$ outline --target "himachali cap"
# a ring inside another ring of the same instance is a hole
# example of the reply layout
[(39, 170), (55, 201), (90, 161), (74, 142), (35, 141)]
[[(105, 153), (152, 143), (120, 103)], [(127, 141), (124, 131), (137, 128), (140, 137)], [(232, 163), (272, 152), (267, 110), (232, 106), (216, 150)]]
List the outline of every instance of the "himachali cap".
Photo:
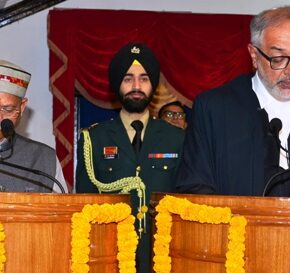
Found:
[(23, 98), (25, 95), (31, 76), (31, 74), (25, 71), (20, 67), (14, 64), (4, 60), (0, 60), (0, 93), (6, 93), (14, 95), (18, 97)]
[(148, 74), (153, 90), (154, 92), (157, 87), (159, 82), (160, 70), (160, 66), (158, 61), (151, 49), (148, 48), (145, 44), (139, 43), (130, 43), (125, 46), (118, 51), (114, 56), (109, 66), (109, 79), (110, 87), (115, 93), (119, 93), (120, 86), (123, 79), (126, 73), (133, 63), (134, 61), (138, 61), (143, 67)]

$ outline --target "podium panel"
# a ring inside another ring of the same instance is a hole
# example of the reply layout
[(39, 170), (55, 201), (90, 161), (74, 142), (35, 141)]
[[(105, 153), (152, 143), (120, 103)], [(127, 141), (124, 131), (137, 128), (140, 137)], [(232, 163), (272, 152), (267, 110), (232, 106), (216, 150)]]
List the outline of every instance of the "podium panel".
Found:
[[(250, 273), (283, 273), (290, 272), (290, 198), (258, 197), (249, 197), (202, 195), (178, 194), (169, 194), (178, 198), (185, 198), (191, 202), (202, 205), (202, 204), (215, 207), (229, 207), (234, 215), (243, 215), (247, 220), (245, 240), (245, 272)], [(210, 273), (226, 273), (225, 265), (228, 242), (228, 238), (229, 224), (208, 224), (183, 220), (177, 215), (173, 215), (171, 232), (172, 240), (170, 244), (170, 255), (172, 263), (171, 273), (191, 273), (195, 272), (199, 273), (203, 272)], [(155, 193), (151, 195), (152, 204), (157, 205), (159, 201), (166, 195)]]
[[(5, 264), (5, 273), (69, 273), (71, 261), (71, 218), (73, 213), (81, 211), (84, 205), (89, 204), (101, 204), (106, 203), (113, 204), (121, 202), (130, 204), (130, 199), (129, 195), (97, 194), (48, 194), (26, 193), (0, 193), (0, 221), (4, 227), (6, 256), (7, 260)], [(117, 254), (117, 223), (110, 223), (108, 224), (93, 224), (90, 236), (90, 252), (89, 259), (90, 273), (118, 273)]]

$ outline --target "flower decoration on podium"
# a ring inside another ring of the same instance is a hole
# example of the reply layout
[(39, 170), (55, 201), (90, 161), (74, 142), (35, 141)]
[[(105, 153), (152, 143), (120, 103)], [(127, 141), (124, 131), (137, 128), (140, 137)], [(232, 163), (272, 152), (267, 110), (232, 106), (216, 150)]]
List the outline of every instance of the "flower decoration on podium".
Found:
[(226, 261), (225, 265), (226, 269), (226, 273), (245, 273), (244, 265), (245, 237), (245, 229), (247, 222), (244, 216), (233, 216), (229, 207), (214, 207), (205, 205), (195, 204), (189, 201), (185, 198), (179, 198), (167, 195), (159, 203), (156, 208), (157, 213), (156, 222), (157, 231), (154, 236), (155, 240), (153, 249), (155, 254), (153, 259), (154, 263), (154, 269), (156, 273), (171, 273), (171, 258), (169, 254), (170, 243), (172, 239), (171, 235), (172, 221), (172, 214), (179, 215), (183, 220), (194, 221), (201, 223), (216, 224), (229, 224), (228, 243), (228, 250), (226, 254)]
[(135, 258), (138, 241), (138, 237), (135, 231), (134, 224), (135, 218), (131, 214), (131, 208), (126, 203), (108, 204), (106, 203), (101, 205), (97, 204), (92, 205), (88, 204), (84, 206), (81, 212), (74, 213), (71, 220), (72, 221), (71, 242), (71, 273), (89, 273), (89, 268), (88, 261), (89, 263), (90, 243), (89, 236), (92, 224), (100, 224), (117, 223), (117, 240), (118, 252), (117, 257), (120, 273), (135, 273), (136, 271)]

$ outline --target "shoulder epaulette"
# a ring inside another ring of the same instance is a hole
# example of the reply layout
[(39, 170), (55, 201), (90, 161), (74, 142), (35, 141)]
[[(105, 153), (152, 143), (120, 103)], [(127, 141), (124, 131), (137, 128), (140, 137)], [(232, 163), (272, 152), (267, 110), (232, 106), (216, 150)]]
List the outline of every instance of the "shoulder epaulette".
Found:
[(95, 123), (91, 125), (87, 128), (90, 129), (91, 129), (97, 126), (99, 123)]
[(80, 130), (81, 132), (87, 130), (89, 130), (97, 126), (99, 123), (95, 123), (89, 126), (90, 127), (81, 128)]

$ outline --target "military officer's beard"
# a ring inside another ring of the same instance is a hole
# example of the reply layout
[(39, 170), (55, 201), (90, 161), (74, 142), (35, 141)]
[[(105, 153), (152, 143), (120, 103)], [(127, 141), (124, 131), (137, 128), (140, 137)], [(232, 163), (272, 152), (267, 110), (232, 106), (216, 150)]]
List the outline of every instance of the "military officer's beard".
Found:
[[(122, 94), (120, 90), (119, 94), (119, 98), (122, 105), (125, 110), (130, 113), (140, 113), (144, 112), (144, 111), (150, 103), (152, 99), (153, 95), (153, 94), (152, 90), (148, 97), (143, 91), (139, 90), (133, 90), (131, 91), (125, 95)], [(136, 98), (130, 97), (134, 94), (140, 94), (141, 96), (140, 98)]]

